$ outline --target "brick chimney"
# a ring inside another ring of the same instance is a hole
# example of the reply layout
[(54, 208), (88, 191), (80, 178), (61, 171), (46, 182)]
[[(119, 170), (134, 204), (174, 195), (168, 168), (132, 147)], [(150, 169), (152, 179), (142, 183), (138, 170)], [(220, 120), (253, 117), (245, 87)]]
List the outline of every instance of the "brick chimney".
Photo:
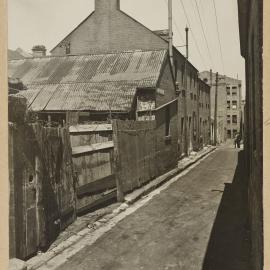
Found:
[(121, 9), (120, 8), (120, 0), (95, 0), (95, 11), (105, 13), (109, 13), (113, 11)]
[(46, 47), (43, 45), (35, 45), (34, 47), (33, 45), (32, 52), (34, 57), (42, 57), (46, 56)]

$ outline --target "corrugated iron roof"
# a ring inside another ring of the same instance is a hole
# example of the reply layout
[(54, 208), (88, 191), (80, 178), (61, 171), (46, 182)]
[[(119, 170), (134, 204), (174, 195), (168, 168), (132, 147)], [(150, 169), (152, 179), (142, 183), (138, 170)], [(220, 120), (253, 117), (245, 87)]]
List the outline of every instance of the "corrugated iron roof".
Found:
[(134, 51), (108, 54), (50, 57), (37, 58), (18, 60), (9, 62), (9, 76), (21, 79), (27, 86), (28, 90), (21, 94), (27, 98), (31, 109), (35, 111), (55, 111), (78, 110), (97, 110), (101, 111), (105, 110), (128, 111), (131, 107), (136, 90), (139, 87), (149, 88), (156, 87), (160, 74), (162, 65), (166, 56), (166, 50), (160, 50), (156, 51)]
[(116, 82), (111, 82), (109, 83), (87, 83), (69, 84), (37, 85), (31, 85), (27, 91), (21, 91), (19, 95), (26, 97), (28, 101), (28, 108), (34, 111), (111, 111), (129, 111), (132, 105), (133, 99), (137, 89), (137, 85), (128, 84), (124, 85)]
[(120, 81), (148, 80), (152, 81), (154, 86), (159, 75), (161, 65), (166, 54), (166, 50), (158, 50), (156, 51), (134, 51), (117, 53), (93, 55), (64, 56), (48, 57), (15, 60), (9, 61), (9, 76), (15, 78), (19, 78), (26, 84), (51, 84), (60, 83), (89, 82)]

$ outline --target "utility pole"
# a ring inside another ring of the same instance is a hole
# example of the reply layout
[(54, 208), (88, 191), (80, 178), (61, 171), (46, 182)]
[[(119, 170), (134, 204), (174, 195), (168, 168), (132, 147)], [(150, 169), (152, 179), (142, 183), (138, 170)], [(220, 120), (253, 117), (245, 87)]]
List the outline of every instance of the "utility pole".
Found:
[(216, 83), (215, 98), (215, 105), (214, 120), (214, 145), (217, 145), (217, 123), (218, 125), (217, 120), (217, 112), (218, 92), (218, 71), (216, 74)]
[(212, 115), (211, 110), (212, 112), (211, 96), (212, 89), (213, 85), (213, 73), (211, 68), (210, 70), (210, 101), (209, 99), (210, 105), (209, 103), (210, 109), (210, 124), (209, 122), (210, 128), (210, 139), (212, 145), (213, 143), (213, 135), (211, 115)]
[(172, 68), (174, 66), (173, 53), (173, 38), (172, 21), (173, 14), (172, 9), (172, 0), (168, 0), (168, 19), (169, 35), (169, 55)]
[(189, 42), (188, 35), (189, 29), (186, 25), (185, 32), (186, 30), (186, 59), (190, 58), (189, 57)]
[(186, 56), (184, 66), (185, 67), (184, 70), (185, 75), (184, 76), (184, 96), (184, 126), (185, 130), (184, 134), (185, 150), (185, 155), (188, 155), (188, 147), (189, 145), (187, 133), (187, 123), (188, 119), (187, 112), (187, 70), (188, 52), (188, 27), (185, 28), (186, 34)]

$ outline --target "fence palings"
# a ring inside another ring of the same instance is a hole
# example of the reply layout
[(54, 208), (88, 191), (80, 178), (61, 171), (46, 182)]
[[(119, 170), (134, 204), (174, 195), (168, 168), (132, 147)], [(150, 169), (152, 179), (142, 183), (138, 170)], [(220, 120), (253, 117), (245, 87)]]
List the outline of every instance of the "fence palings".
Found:
[(115, 170), (118, 192), (118, 200), (123, 201), (123, 194), (141, 186), (148, 182), (156, 176), (156, 152), (155, 141), (156, 143), (155, 134), (155, 121), (125, 121), (115, 120), (113, 123), (115, 154)]
[(71, 156), (71, 149), (69, 141), (69, 134), (67, 128), (45, 128), (38, 124), (25, 124), (21, 125), (10, 125), (9, 130), (9, 153), (11, 161), (9, 165), (11, 190), (11, 198), (17, 198), (10, 202), (13, 206), (10, 214), (12, 222), (15, 228), (12, 231), (12, 237), (16, 240), (11, 242), (15, 245), (12, 252), (12, 256), (24, 259), (34, 254), (41, 248), (46, 248), (68, 224), (74, 221), (75, 215), (74, 178)]

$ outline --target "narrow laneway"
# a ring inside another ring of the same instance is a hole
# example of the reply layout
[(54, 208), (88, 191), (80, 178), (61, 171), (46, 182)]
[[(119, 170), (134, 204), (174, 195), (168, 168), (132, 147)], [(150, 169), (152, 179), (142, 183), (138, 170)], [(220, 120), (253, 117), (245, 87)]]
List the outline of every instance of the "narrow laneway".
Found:
[(247, 195), (242, 160), (242, 152), (228, 147), (223, 147), (216, 151), (188, 173), (152, 199), (150, 202), (120, 222), (110, 231), (97, 240), (92, 246), (87, 246), (68, 260), (58, 269), (69, 270), (87, 269), (95, 270), (99, 269), (110, 270), (167, 269), (200, 270), (248, 270), (248, 252), (249, 254), (248, 228), (246, 228), (247, 216)]

